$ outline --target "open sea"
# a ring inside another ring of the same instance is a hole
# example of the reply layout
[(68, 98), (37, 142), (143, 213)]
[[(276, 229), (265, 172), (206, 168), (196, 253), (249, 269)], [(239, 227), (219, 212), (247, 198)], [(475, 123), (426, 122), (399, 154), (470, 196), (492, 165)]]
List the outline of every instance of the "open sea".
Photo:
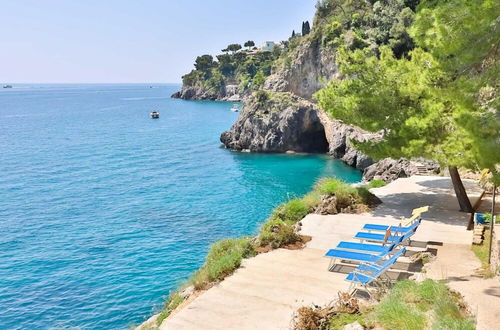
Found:
[[(319, 177), (335, 176), (350, 182), (360, 181), (361, 173), (324, 155), (270, 155), (232, 152), (221, 147), (219, 135), (234, 123), (238, 115), (230, 111), (232, 103), (175, 100), (168, 98), (180, 85), (16, 85), (11, 89), (0, 89), (0, 329), (124, 329), (140, 323), (159, 309), (167, 294), (202, 264), (211, 243), (223, 238), (253, 235), (275, 206), (288, 199), (306, 193)], [(150, 110), (157, 110), (162, 114), (158, 120), (149, 119)]]

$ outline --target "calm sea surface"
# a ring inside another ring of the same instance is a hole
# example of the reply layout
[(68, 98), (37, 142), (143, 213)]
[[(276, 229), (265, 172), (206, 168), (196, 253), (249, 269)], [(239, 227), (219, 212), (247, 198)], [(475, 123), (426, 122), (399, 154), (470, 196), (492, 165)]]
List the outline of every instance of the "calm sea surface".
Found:
[[(338, 161), (317, 155), (263, 155), (232, 152), (220, 147), (219, 135), (237, 119), (238, 114), (230, 111), (231, 103), (183, 101), (168, 98), (179, 86), (169, 85), (77, 85), (21, 85), (11, 89), (0, 89), (0, 329), (45, 329), (49, 328), (122, 329), (141, 322), (159, 308), (168, 292), (202, 264), (210, 244), (219, 239), (254, 234), (273, 208), (287, 199), (306, 193), (320, 176), (336, 176), (350, 182), (360, 181), (360, 173)], [(161, 119), (151, 120), (148, 113), (154, 109), (160, 110)]]

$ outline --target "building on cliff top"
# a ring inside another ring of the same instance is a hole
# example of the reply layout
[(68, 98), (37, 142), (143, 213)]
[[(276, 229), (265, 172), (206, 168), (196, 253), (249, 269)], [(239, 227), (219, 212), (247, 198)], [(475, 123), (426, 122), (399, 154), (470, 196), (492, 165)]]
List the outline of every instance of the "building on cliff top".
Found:
[(273, 41), (266, 41), (260, 46), (260, 50), (265, 51), (272, 51), (277, 44)]

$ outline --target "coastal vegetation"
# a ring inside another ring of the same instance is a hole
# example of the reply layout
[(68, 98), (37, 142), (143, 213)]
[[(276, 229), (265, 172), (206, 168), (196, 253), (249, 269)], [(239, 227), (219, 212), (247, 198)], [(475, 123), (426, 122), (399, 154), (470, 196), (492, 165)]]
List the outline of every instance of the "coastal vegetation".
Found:
[[(273, 212), (269, 219), (262, 225), (260, 233), (258, 237), (258, 242), (261, 247), (267, 247), (272, 249), (282, 247), (299, 242), (303, 239), (296, 232), (295, 227), (296, 223), (310, 213), (317, 211), (321, 206), (330, 208), (332, 213), (337, 213), (346, 212), (355, 213), (366, 212), (376, 203), (374, 197), (365, 186), (356, 188), (336, 178), (326, 178), (321, 180), (315, 185), (313, 190), (301, 198), (295, 198), (277, 207)], [(322, 205), (324, 203), (329, 205)]]
[(366, 328), (418, 330), (423, 329), (475, 329), (475, 323), (473, 319), (468, 313), (459, 295), (449, 290), (444, 283), (428, 279), (420, 283), (410, 280), (399, 281), (382, 296), (376, 304), (361, 305), (358, 300), (347, 295), (339, 295), (339, 300), (330, 307), (321, 308), (303, 307), (298, 310), (297, 317), (295, 321), (295, 330), (318, 329), (343, 329), (348, 324), (355, 322)]
[(325, 178), (317, 182), (312, 191), (300, 198), (291, 199), (275, 208), (269, 218), (261, 227), (259, 234), (254, 238), (247, 237), (243, 238), (221, 240), (211, 246), (203, 266), (176, 291), (171, 292), (156, 320), (158, 325), (174, 311), (186, 298), (182, 293), (183, 289), (192, 286), (194, 290), (205, 290), (227, 277), (240, 267), (242, 260), (273, 249), (299, 244), (293, 248), (302, 246), (306, 238), (298, 234), (295, 225), (308, 214), (314, 211), (322, 202), (322, 197), (329, 196), (337, 196), (343, 208), (338, 211), (356, 212), (356, 210), (368, 210), (372, 204), (373, 196), (366, 187), (371, 185), (356, 188), (336, 178)]
[(239, 239), (228, 239), (216, 242), (211, 248), (207, 256), (205, 264), (198, 270), (194, 274), (189, 282), (194, 285), (195, 289), (205, 289), (215, 282), (219, 281), (231, 274), (240, 266), (242, 259), (254, 256), (256, 253), (252, 244), (249, 238), (241, 238)]
[[(472, 207), (458, 174), (457, 167), (463, 167), (478, 171), (485, 168), (491, 171), (496, 182), (500, 180), (497, 166), (500, 155), (498, 110), (499, 106), (498, 92), (500, 67), (499, 43), (500, 31), (497, 16), (500, 11), (500, 3), (487, 0), (469, 2), (455, 1), (423, 1), (415, 8), (416, 1), (406, 2), (407, 8), (376, 8), (376, 2), (371, 9), (362, 6), (354, 5), (350, 2), (325, 1), (323, 7), (332, 9), (335, 21), (328, 26), (333, 44), (337, 49), (337, 61), (341, 74), (348, 79), (333, 80), (315, 95), (319, 105), (334, 117), (358, 126), (370, 132), (383, 132), (384, 138), (378, 141), (355, 142), (355, 146), (375, 159), (403, 157), (407, 158), (422, 157), (436, 160), (443, 166), (448, 166), (462, 211), (471, 211)], [(396, 9), (390, 30), (384, 29), (390, 25), (379, 24), (378, 32), (363, 34), (358, 27), (371, 23), (369, 18), (375, 18), (378, 12)], [(346, 41), (354, 39), (348, 35), (354, 35), (361, 40), (354, 46)], [(389, 4), (402, 4), (402, 1), (385, 1)], [(411, 9), (416, 8), (415, 14)]]
[(271, 74), (271, 68), (274, 62), (279, 56), (281, 52), (281, 48), (277, 46), (271, 51), (264, 51), (253, 49), (256, 44), (250, 40), (243, 45), (248, 48), (243, 50), (241, 44), (231, 44), (226, 48), (222, 50), (223, 54), (219, 54), (215, 58), (211, 55), (206, 54), (197, 57), (194, 65), (195, 69), (182, 77), (183, 82), (183, 86), (200, 88), (211, 94), (217, 95), (229, 85), (233, 85), (237, 86), (238, 92), (243, 93), (258, 89), (263, 85), (265, 78)]
[[(481, 263), (481, 271), (482, 275), (486, 278), (490, 278), (495, 276), (495, 271), (491, 269), (489, 262), (489, 249), (491, 238), (490, 233), (490, 229), (486, 229), (484, 233), (484, 239), (481, 244), (472, 244), (471, 248), (473, 252), (480, 261)], [(499, 268), (496, 272), (500, 272)]]
[(366, 185), (365, 184), (365, 188), (368, 189), (374, 188), (378, 188), (382, 187), (386, 185), (386, 182), (384, 180), (376, 179), (371, 181)]

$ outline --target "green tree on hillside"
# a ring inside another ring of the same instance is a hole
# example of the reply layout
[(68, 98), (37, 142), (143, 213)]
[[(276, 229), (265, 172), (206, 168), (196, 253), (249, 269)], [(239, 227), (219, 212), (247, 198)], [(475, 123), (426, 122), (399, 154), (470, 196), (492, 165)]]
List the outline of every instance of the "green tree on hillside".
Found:
[(310, 33), (311, 27), (310, 29), (310, 25), (308, 21), (306, 21), (302, 23), (302, 36), (304, 36)]
[(232, 44), (228, 45), (227, 49), (233, 53), (234, 53), (240, 50), (241, 48), (242, 50), (242, 46), (239, 44)]
[(233, 64), (231, 55), (227, 54), (220, 54), (222, 55), (217, 55), (217, 59), (219, 64), (218, 66), (218, 70), (219, 70), (221, 74), (227, 77), (232, 76), (236, 68), (234, 62)]
[(210, 77), (212, 68), (214, 68), (216, 65), (211, 55), (203, 55), (197, 57), (194, 65), (196, 70), (201, 72), (204, 74), (205, 78), (206, 79)]
[(255, 46), (255, 42), (251, 40), (250, 40), (246, 42), (245, 41), (244, 47), (246, 47), (250, 50), (251, 48)]
[[(370, 141), (356, 144), (359, 148), (377, 159), (385, 157), (425, 157), (438, 160), (443, 166), (448, 166), (461, 209), (468, 212), (472, 208), (457, 171), (457, 167), (465, 167), (475, 170), (487, 168), (494, 173), (495, 181), (499, 179), (497, 166), (500, 162), (500, 144), (498, 107), (500, 22), (496, 17), (500, 11), (500, 3), (487, 0), (465, 2), (461, 0), (423, 1), (418, 11), (411, 33), (417, 47), (406, 55), (396, 54), (390, 41), (391, 34), (384, 36), (387, 46), (381, 46), (379, 57), (369, 49), (341, 50), (338, 55), (338, 64), (343, 75), (350, 78), (331, 82), (327, 87), (316, 94), (320, 105), (335, 117), (373, 132), (382, 131), (385, 138), (380, 142)], [(392, 34), (401, 34), (401, 29)]]
[(262, 71), (258, 71), (255, 75), (252, 82), (252, 87), (255, 89), (259, 89), (264, 83), (266, 78)]

